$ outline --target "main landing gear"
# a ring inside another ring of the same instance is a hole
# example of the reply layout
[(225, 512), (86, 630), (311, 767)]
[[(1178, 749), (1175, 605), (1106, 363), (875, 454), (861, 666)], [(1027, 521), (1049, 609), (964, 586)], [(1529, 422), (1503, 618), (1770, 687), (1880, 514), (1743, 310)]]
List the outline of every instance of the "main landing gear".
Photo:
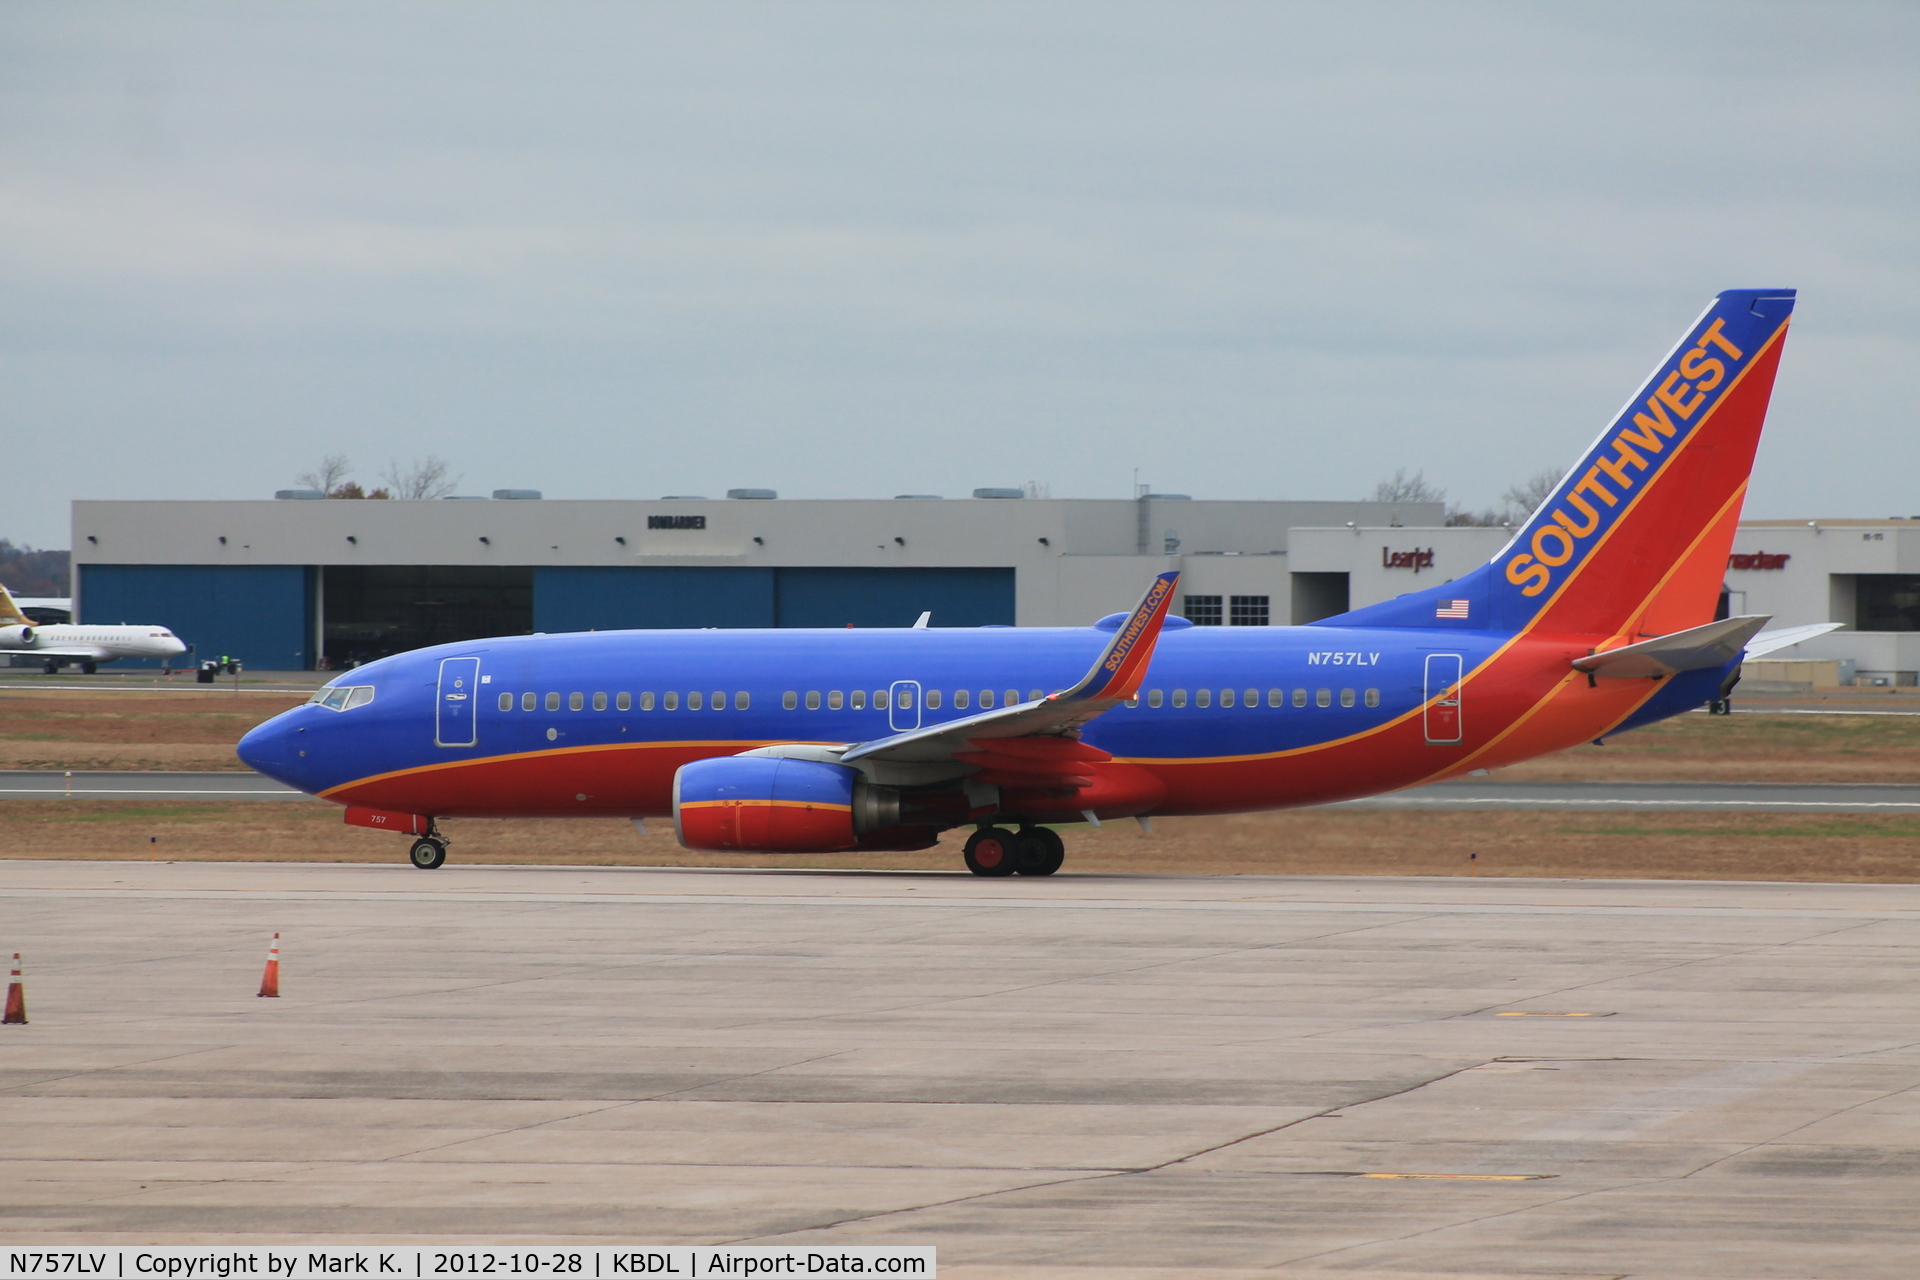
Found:
[(415, 869), (432, 870), (440, 868), (445, 863), (447, 852), (447, 840), (438, 832), (437, 824), (430, 824), (429, 833), (414, 842), (409, 851), (409, 861)]
[(997, 827), (984, 827), (974, 833), (965, 844), (964, 855), (968, 869), (977, 876), (996, 877), (1013, 875), (1048, 876), (1058, 871), (1064, 862), (1065, 850), (1061, 837), (1049, 827), (1028, 826), (1016, 833)]

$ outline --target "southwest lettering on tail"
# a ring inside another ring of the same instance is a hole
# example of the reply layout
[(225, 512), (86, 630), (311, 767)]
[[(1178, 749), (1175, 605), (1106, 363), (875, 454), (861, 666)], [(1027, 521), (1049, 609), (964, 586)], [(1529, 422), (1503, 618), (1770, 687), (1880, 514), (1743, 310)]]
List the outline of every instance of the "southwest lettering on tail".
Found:
[[(1160, 573), (1117, 627), (666, 631), (612, 631), (506, 637), (404, 653), (370, 664), (244, 737), (239, 754), (258, 771), (347, 807), (347, 821), (406, 834), (414, 866), (430, 871), (446, 861), (445, 819), (521, 816), (667, 817), (687, 848), (780, 853), (927, 850), (948, 830), (970, 828), (964, 863), (977, 876), (1049, 876), (1063, 864), (1062, 824), (1279, 808), (1357, 798), (1516, 762), (1664, 718), (1722, 697), (1741, 656), (1793, 641), (1755, 632), (1763, 618), (1712, 623), (1793, 300), (1788, 290), (1721, 293), (1507, 546), (1484, 565), (1425, 590), (1299, 627), (1194, 627), (1169, 620), (1180, 572)], [(1434, 568), (1418, 549), (1398, 562), (1388, 547), (1382, 567)], [(900, 601), (902, 624), (922, 606)]]
[(1598, 452), (1577, 480), (1548, 505), (1544, 520), (1536, 513), (1525, 550), (1505, 561), (1505, 578), (1527, 597), (1538, 597), (1554, 584), (1554, 571), (1574, 562), (1583, 542), (1601, 532), (1635, 488), (1659, 470), (1669, 444), (1690, 427), (1717, 390), (1727, 385), (1731, 368), (1737, 370), (1747, 353), (1725, 336), (1725, 317), (1714, 317), (1644, 397), (1644, 411), (1632, 410), (1631, 425), (1616, 425), (1607, 450)]

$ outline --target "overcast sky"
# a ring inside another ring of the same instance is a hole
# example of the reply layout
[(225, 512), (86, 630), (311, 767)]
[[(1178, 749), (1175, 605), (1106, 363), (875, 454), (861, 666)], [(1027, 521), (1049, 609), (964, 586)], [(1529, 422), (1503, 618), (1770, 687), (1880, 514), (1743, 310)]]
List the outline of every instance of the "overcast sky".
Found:
[(1060, 497), (1128, 497), (1134, 469), (1157, 489), (1217, 498), (1362, 496), (1393, 467), (1421, 468), (1457, 500), (1482, 507), (1527, 473), (1570, 462), (1719, 288), (1792, 285), (1802, 291), (1747, 512), (1764, 517), (1920, 515), (1920, 7), (1912, 4), (757, 4), (12, 4), (0, 9), (1, 537), (66, 547), (72, 498), (268, 497), (327, 452), (346, 452), (370, 482), (392, 457), (447, 456), (468, 493), (529, 486), (557, 498), (645, 497), (771, 486), (787, 497), (882, 497), (1044, 481)]

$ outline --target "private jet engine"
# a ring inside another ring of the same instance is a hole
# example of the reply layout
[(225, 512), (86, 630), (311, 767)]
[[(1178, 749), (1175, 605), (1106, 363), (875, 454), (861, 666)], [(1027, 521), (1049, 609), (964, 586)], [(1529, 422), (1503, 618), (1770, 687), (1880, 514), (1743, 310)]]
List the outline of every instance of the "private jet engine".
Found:
[(31, 647), (35, 638), (35, 630), (30, 626), (17, 625), (0, 628), (0, 647), (9, 648), (22, 648)]
[[(894, 788), (873, 786), (854, 768), (823, 762), (788, 758), (737, 756), (706, 759), (685, 764), (676, 773), (672, 800), (676, 833), (683, 847), (710, 851), (825, 852), (864, 847), (864, 835), (886, 832), (898, 839), (900, 796)], [(921, 847), (932, 842), (930, 832), (907, 847)]]

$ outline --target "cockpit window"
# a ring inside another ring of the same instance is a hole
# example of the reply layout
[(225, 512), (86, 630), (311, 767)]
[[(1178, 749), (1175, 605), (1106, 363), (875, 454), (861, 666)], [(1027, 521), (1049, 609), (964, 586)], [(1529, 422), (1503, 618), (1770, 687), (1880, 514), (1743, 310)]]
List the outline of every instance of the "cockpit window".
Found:
[(375, 696), (375, 688), (371, 686), (328, 686), (320, 689), (308, 700), (310, 704), (319, 704), (336, 711), (354, 709), (371, 703)]

